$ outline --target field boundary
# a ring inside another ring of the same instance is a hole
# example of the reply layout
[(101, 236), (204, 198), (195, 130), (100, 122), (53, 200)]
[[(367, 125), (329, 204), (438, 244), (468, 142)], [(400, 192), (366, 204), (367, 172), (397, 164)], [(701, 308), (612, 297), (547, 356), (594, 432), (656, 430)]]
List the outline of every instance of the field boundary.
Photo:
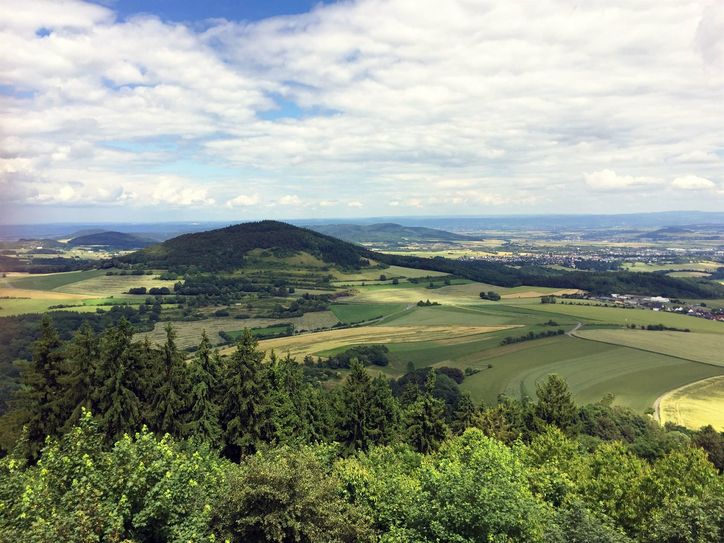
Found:
[(571, 331), (570, 336), (581, 340), (596, 342), (626, 348), (637, 350), (653, 354), (661, 355), (686, 361), (718, 368), (724, 369), (724, 367), (720, 365), (684, 357), (672, 354), (660, 352), (629, 345), (623, 345), (619, 343), (597, 339), (590, 338), (578, 335), (578, 334)]

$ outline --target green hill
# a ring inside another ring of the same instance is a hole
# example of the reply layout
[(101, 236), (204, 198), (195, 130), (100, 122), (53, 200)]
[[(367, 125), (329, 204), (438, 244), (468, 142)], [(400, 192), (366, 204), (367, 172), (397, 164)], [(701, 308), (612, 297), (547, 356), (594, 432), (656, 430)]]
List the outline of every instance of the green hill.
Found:
[(153, 244), (154, 242), (136, 235), (113, 231), (105, 231), (103, 232), (97, 232), (79, 236), (72, 239), (67, 244), (71, 246), (101, 246), (116, 249), (124, 249), (129, 250), (143, 248)]
[(205, 232), (186, 234), (116, 259), (117, 263), (138, 265), (148, 268), (177, 269), (181, 270), (191, 268), (205, 272), (230, 271), (244, 267), (248, 262), (248, 252), (259, 249), (268, 250), (271, 257), (267, 264), (273, 268), (275, 258), (281, 259), (302, 253), (310, 254), (330, 265), (348, 269), (365, 266), (370, 259), (385, 264), (446, 273), (480, 282), (509, 287), (527, 285), (581, 289), (601, 294), (624, 293), (696, 298), (724, 297), (724, 287), (712, 281), (675, 278), (659, 274), (623, 272), (571, 272), (531, 266), (517, 268), (496, 262), (480, 260), (475, 261), (395, 255), (378, 252), (307, 229), (280, 222), (266, 221), (240, 224)]
[(402, 226), (394, 223), (380, 223), (370, 225), (348, 224), (334, 224), (309, 226), (313, 230), (331, 236), (355, 243), (385, 243), (396, 244), (410, 242), (442, 242), (473, 241), (477, 239), (472, 237), (431, 228)]
[(185, 234), (121, 258), (121, 262), (145, 265), (149, 267), (165, 268), (183, 266), (193, 266), (203, 271), (221, 271), (239, 268), (245, 266), (247, 253), (256, 249), (269, 249), (275, 256), (284, 257), (302, 252), (310, 254), (328, 263), (345, 268), (354, 268), (365, 264), (365, 260), (374, 254), (369, 251), (347, 242), (306, 229), (275, 221), (266, 220), (258, 222), (245, 223), (199, 233)]

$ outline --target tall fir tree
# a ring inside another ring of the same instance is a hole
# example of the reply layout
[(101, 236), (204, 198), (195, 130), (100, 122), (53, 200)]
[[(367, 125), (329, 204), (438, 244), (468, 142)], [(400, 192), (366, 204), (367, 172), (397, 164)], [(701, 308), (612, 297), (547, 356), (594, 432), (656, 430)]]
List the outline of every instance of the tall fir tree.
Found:
[(124, 435), (139, 429), (142, 419), (142, 405), (134, 386), (135, 380), (132, 369), (138, 366), (138, 349), (132, 343), (133, 328), (126, 319), (122, 318), (117, 325), (106, 332), (101, 341), (101, 362), (99, 370), (101, 385), (97, 392), (96, 398), (100, 419), (100, 425), (108, 441), (112, 443)]
[(434, 397), (435, 383), (436, 376), (435, 371), (429, 371), (425, 385), (425, 390), (411, 406), (406, 410), (407, 436), (407, 442), (419, 452), (426, 453), (435, 450), (448, 434), (448, 429), (445, 419), (445, 405), (443, 401)]
[(203, 331), (201, 341), (189, 367), (189, 380), (190, 386), (189, 409), (186, 422), (183, 428), (183, 435), (209, 443), (213, 447), (220, 445), (221, 429), (219, 417), (220, 409), (218, 395), (219, 384), (220, 358), (217, 350), (213, 349), (207, 334)]
[(93, 399), (94, 391), (98, 388), (100, 345), (99, 339), (87, 321), (85, 320), (72, 339), (66, 346), (66, 358), (64, 368), (64, 374), (60, 380), (63, 390), (64, 401), (66, 410), (66, 418), (63, 429), (65, 433), (78, 423), (84, 408), (91, 413), (95, 412)]
[(37, 458), (47, 436), (57, 436), (60, 432), (64, 417), (64, 404), (60, 380), (62, 376), (64, 360), (58, 333), (47, 313), (42, 317), (40, 336), (33, 346), (31, 363), (25, 368), (23, 381), (25, 388), (22, 394), (26, 412), (24, 422), (26, 430), (27, 456), (32, 459)]
[(454, 420), (452, 424), (452, 429), (455, 433), (460, 434), (470, 427), (479, 427), (480, 417), (480, 411), (474, 403), (469, 393), (465, 392), (460, 396), (454, 415)]
[(225, 391), (221, 409), (221, 418), (223, 437), (223, 453), (230, 459), (237, 461), (244, 455), (255, 452), (262, 440), (266, 419), (269, 415), (268, 392), (268, 385), (263, 364), (264, 353), (259, 350), (257, 340), (249, 330), (245, 329), (236, 342), (236, 348), (227, 361), (223, 382)]
[(559, 375), (551, 374), (543, 384), (539, 384), (537, 388), (536, 393), (538, 400), (534, 411), (536, 416), (545, 423), (555, 425), (568, 434), (571, 435), (575, 433), (578, 421), (578, 409), (569, 390), (566, 382)]
[(165, 329), (166, 335), (166, 340), (163, 346), (161, 358), (162, 366), (161, 382), (153, 398), (150, 414), (152, 425), (155, 431), (161, 434), (169, 434), (175, 437), (182, 436), (183, 417), (186, 407), (187, 381), (187, 369), (184, 355), (178, 349), (176, 345), (176, 333), (171, 325), (167, 324)]

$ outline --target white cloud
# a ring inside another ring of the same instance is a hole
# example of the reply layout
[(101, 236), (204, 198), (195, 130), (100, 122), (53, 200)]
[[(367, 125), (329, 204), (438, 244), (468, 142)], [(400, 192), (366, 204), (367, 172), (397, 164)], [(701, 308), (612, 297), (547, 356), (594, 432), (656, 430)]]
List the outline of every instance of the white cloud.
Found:
[(254, 206), (260, 203), (260, 196), (257, 194), (241, 194), (236, 197), (226, 202), (226, 207), (239, 207)]
[(347, 206), (353, 208), (360, 208), (364, 207), (362, 203), (358, 201), (352, 201), (347, 203)]
[(660, 181), (651, 177), (641, 176), (619, 175), (614, 170), (606, 169), (585, 174), (584, 176), (587, 186), (594, 190), (601, 191), (633, 190), (637, 189), (648, 188), (652, 185), (658, 185)]
[[(478, 213), (493, 206), (499, 211), (608, 211), (622, 190), (642, 195), (656, 191), (658, 208), (676, 208), (682, 204), (676, 190), (660, 191), (660, 187), (705, 189), (722, 186), (724, 108), (724, 2), (691, 0), (496, 2), (401, 0), (370, 0), (320, 5), (309, 13), (254, 22), (208, 21), (199, 27), (141, 16), (118, 19), (111, 8), (73, 0), (7, 0), (0, 5), (0, 39), (9, 54), (0, 58), (0, 83), (12, 92), (1, 94), (0, 182), (14, 200), (33, 204), (135, 206), (208, 208), (209, 217), (261, 203), (272, 213), (339, 213), (363, 200), (365, 212), (433, 210), (437, 213)], [(721, 193), (691, 190), (686, 206), (721, 210)], [(260, 179), (249, 194), (237, 179)], [(689, 179), (693, 163), (698, 177), (712, 185)], [(634, 205), (645, 210), (650, 200), (639, 198)]]
[(302, 206), (302, 200), (296, 195), (283, 195), (278, 201), (279, 204), (285, 206)]
[(708, 190), (716, 188), (716, 184), (708, 179), (692, 175), (685, 175), (687, 176), (678, 177), (673, 180), (671, 184), (673, 188), (685, 190)]

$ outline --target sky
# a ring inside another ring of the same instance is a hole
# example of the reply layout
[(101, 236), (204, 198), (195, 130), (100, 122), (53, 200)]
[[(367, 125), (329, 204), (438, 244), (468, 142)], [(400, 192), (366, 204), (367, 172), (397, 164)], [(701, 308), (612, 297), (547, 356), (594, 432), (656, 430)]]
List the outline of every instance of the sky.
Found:
[(718, 0), (366, 0), (330, 2), (281, 1), (109, 0), (3, 0), (0, 8), (0, 223), (211, 220), (438, 215), (479, 215), (551, 213), (620, 213), (690, 209), (724, 211), (724, 2)]

